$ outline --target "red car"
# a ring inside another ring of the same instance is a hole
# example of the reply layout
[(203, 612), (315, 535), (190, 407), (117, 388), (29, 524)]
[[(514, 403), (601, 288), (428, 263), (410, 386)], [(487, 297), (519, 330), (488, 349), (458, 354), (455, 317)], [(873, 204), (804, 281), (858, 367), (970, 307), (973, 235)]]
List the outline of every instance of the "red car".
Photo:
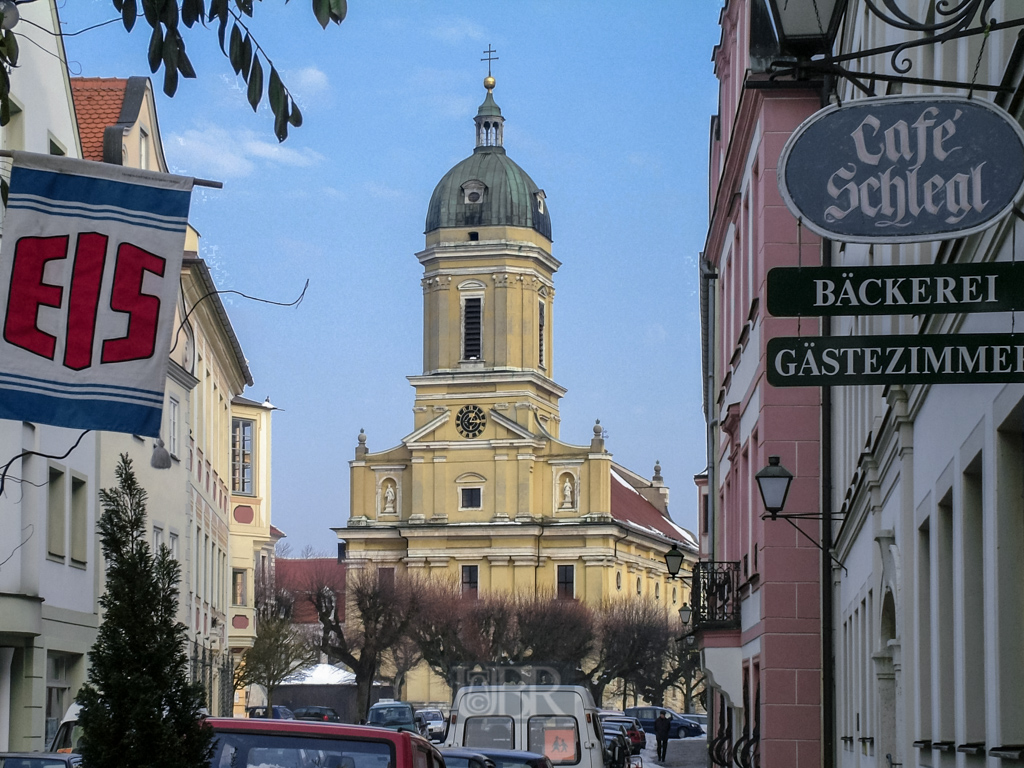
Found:
[(629, 718), (622, 716), (618, 717), (601, 715), (601, 720), (603, 727), (606, 723), (609, 725), (621, 725), (625, 727), (627, 736), (629, 737), (631, 745), (631, 755), (638, 755), (646, 745), (646, 734), (643, 728), (635, 718)]
[(426, 739), (414, 733), (362, 726), (292, 720), (224, 718), (206, 718), (215, 733), (214, 746), (211, 768), (244, 768), (251, 765), (272, 768), (444, 768), (443, 759), (437, 749)]

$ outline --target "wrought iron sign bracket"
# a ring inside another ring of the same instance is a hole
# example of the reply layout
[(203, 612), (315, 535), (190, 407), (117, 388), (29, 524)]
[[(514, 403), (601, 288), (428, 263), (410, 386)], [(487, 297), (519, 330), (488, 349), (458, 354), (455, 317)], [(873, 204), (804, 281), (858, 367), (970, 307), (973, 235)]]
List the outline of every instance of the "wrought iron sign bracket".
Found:
[[(874, 81), (893, 82), (951, 88), (960, 88), (999, 93), (1015, 91), (1015, 87), (907, 76), (914, 64), (904, 53), (916, 48), (1008, 29), (1024, 27), (1024, 17), (1001, 21), (986, 17), (995, 0), (965, 0), (944, 13), (939, 7), (933, 23), (916, 21), (895, 6), (895, 0), (880, 0), (890, 12), (880, 9), (874, 0), (864, 0), (865, 7), (877, 18), (889, 26), (910, 32), (923, 33), (922, 38), (843, 54), (832, 55), (826, 54), (819, 58), (786, 59), (772, 62), (769, 68), (771, 80), (790, 75), (799, 80), (818, 75), (830, 75), (846, 79), (866, 95), (875, 96)], [(862, 71), (848, 68), (845, 63), (864, 59), (890, 53), (890, 63), (896, 74), (888, 74)], [(969, 26), (975, 18), (981, 18), (985, 23)]]
[(795, 514), (785, 515), (781, 514), (773, 515), (767, 513), (761, 516), (762, 520), (769, 519), (783, 519), (802, 535), (824, 554), (827, 554), (834, 563), (843, 569), (844, 573), (848, 574), (848, 570), (844, 563), (835, 556), (832, 551), (828, 551), (823, 548), (819, 542), (809, 535), (793, 521), (793, 518), (804, 519), (819, 519), (823, 520), (826, 517), (842, 517), (839, 515), (814, 515), (810, 514), (804, 515)]

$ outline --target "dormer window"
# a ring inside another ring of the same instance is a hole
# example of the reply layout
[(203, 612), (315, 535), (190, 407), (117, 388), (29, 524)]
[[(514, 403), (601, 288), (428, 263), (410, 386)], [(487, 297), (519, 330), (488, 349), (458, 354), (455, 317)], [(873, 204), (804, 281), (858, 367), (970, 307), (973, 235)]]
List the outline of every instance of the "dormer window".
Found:
[(464, 197), (464, 204), (473, 205), (482, 203), (486, 187), (482, 182), (475, 180), (464, 182), (462, 186)]
[(542, 214), (545, 213), (545, 203), (546, 195), (543, 190), (538, 190), (535, 194), (536, 205), (538, 213)]

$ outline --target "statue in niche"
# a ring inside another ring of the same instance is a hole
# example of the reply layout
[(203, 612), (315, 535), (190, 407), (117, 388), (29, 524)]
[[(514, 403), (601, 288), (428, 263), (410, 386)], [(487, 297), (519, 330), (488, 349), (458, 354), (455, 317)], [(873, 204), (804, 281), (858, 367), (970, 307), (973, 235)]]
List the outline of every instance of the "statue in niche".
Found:
[(574, 507), (573, 498), (573, 486), (571, 477), (565, 476), (562, 488), (562, 503), (560, 504), (560, 508), (565, 509), (570, 509)]
[(385, 486), (384, 497), (385, 502), (383, 512), (385, 514), (395, 514), (395, 507), (396, 493), (393, 485), (389, 483)]

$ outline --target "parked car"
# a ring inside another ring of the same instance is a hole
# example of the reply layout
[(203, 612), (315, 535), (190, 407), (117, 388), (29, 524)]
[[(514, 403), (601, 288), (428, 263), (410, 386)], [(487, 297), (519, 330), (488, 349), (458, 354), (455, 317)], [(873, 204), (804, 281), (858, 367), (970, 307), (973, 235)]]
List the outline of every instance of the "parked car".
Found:
[(388, 701), (373, 703), (368, 712), (367, 721), (368, 725), (398, 730), (408, 730), (427, 736), (427, 724), (425, 719), (415, 713), (411, 704), (400, 701)]
[(606, 768), (627, 768), (632, 750), (631, 743), (624, 726), (609, 723), (606, 728), (602, 723), (605, 754), (605, 762)]
[(663, 712), (668, 712), (671, 719), (669, 738), (681, 738), (704, 735), (704, 728), (694, 721), (690, 720), (668, 708), (655, 706), (627, 707), (623, 712), (628, 716), (636, 718), (643, 726), (646, 732), (653, 732), (654, 722)]
[(631, 745), (631, 754), (635, 755), (640, 754), (641, 750), (645, 748), (646, 744), (646, 733), (639, 721), (634, 718), (629, 718), (622, 715), (607, 715), (602, 713), (600, 717), (603, 728), (611, 726), (622, 726), (626, 729), (626, 733)]
[(438, 741), (442, 741), (445, 735), (447, 723), (444, 715), (439, 708), (422, 708), (416, 710), (416, 714), (422, 716), (426, 724), (428, 738)]
[(296, 708), (293, 712), (294, 719), (301, 720), (309, 720), (325, 722), (341, 722), (341, 717), (333, 708), (324, 706), (308, 706)]
[(474, 750), (459, 748), (444, 748), (440, 750), (445, 762), (446, 768), (495, 768), (494, 761), (485, 755)]
[(486, 749), (480, 751), (491, 761), (495, 768), (553, 768), (552, 761), (545, 755), (534, 752), (515, 750)]
[[(272, 719), (294, 719), (294, 713), (288, 707), (276, 705), (272, 705)], [(246, 709), (247, 717), (252, 718), (258, 718), (267, 719), (267, 713), (266, 706), (251, 706)]]
[(39, 752), (0, 752), (0, 768), (79, 768), (81, 761), (81, 756), (75, 753)]
[(212, 727), (215, 736), (213, 755), (209, 765), (213, 768), (229, 768), (233, 766), (288, 766), (294, 768), (318, 766), (325, 768), (411, 768), (427, 765), (443, 766), (443, 759), (437, 749), (426, 739), (415, 733), (363, 726), (293, 720), (222, 718), (209, 718), (205, 721)]
[(695, 722), (702, 726), (706, 732), (707, 729), (708, 717), (707, 713), (680, 713), (682, 717)]

